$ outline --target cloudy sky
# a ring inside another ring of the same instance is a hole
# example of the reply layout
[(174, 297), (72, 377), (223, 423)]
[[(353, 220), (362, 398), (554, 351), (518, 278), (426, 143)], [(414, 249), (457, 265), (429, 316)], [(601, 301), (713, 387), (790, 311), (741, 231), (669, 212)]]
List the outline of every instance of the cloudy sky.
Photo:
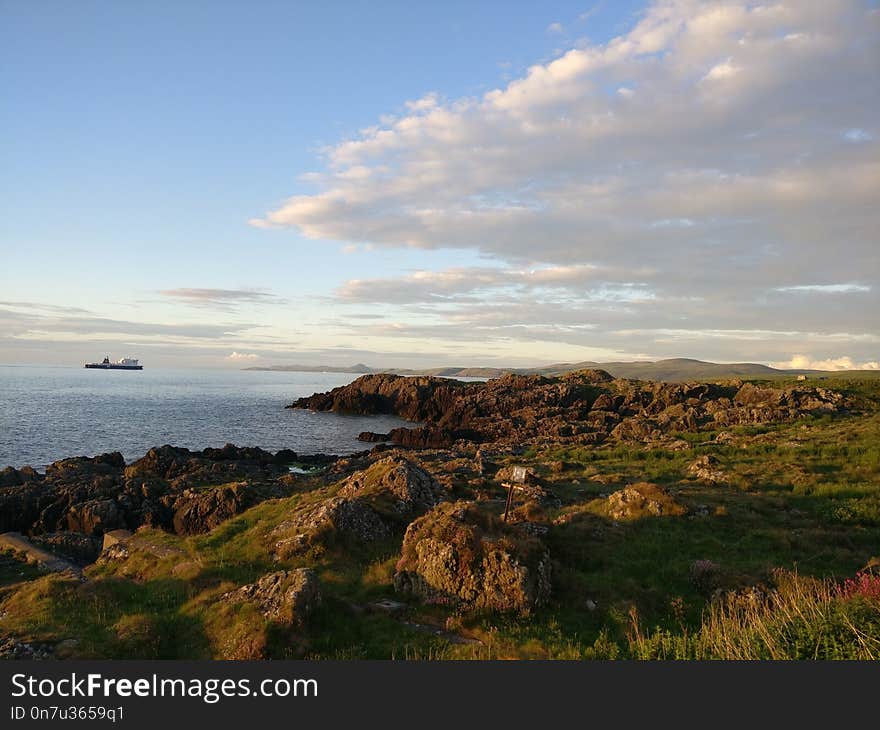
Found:
[(236, 366), (295, 362), (400, 366), (648, 359), (679, 356), (831, 368), (880, 366), (880, 13), (877, 2), (849, 0), (489, 3), (335, 2), (321, 3), (58, 3), (6, 0), (0, 7), (0, 83), (3, 89), (0, 187), (5, 203), (0, 238), (0, 362), (73, 364), (105, 355), (133, 355), (154, 366)]

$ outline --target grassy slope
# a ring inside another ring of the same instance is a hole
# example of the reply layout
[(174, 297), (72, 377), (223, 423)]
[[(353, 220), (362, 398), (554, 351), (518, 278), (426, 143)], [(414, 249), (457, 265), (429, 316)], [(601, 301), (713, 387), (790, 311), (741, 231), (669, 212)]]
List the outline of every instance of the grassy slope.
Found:
[[(859, 626), (869, 647), (879, 631), (877, 603), (838, 599), (828, 585), (809, 581), (850, 577), (880, 551), (880, 380), (839, 380), (829, 384), (860, 395), (871, 408), (860, 416), (733, 429), (734, 443), (715, 444), (713, 432), (679, 434), (693, 446), (683, 452), (614, 445), (597, 448), (550, 448), (529, 452), (521, 461), (532, 463), (566, 504), (545, 517), (568, 517), (547, 536), (554, 560), (554, 601), (528, 618), (461, 615), (439, 606), (412, 606), (402, 619), (367, 609), (372, 600), (393, 596), (391, 580), (400, 551), (400, 536), (367, 548), (332, 544), (290, 561), (273, 561), (270, 532), (297, 507), (332, 495), (333, 487), (263, 503), (203, 536), (187, 538), (147, 531), (138, 538), (154, 546), (131, 559), (89, 568), (90, 581), (83, 584), (49, 575), (2, 589), (0, 631), (35, 640), (78, 639), (75, 656), (198, 658), (247, 655), (251, 641), (265, 647), (269, 656), (332, 658), (476, 658), (695, 657), (743, 654), (768, 655), (770, 643), (793, 656), (863, 656), (846, 623)], [(216, 596), (274, 570), (301, 565), (316, 567), (326, 597), (305, 631), (291, 633), (269, 626), (248, 608), (217, 610)], [(739, 615), (710, 603), (711, 590), (780, 583), (788, 586), (788, 611), (804, 602), (824, 608), (806, 625), (785, 623), (778, 616), (750, 615), (751, 626), (769, 626), (774, 638), (747, 635)], [(616, 524), (606, 517), (600, 495), (644, 479), (666, 486), (677, 500), (705, 516), (651, 517)], [(703, 453), (715, 455), (729, 478), (726, 484), (709, 485), (688, 477), (687, 465)], [(718, 566), (710, 581), (693, 581), (692, 564), (703, 559)], [(563, 461), (562, 472), (548, 468), (552, 461)], [(778, 569), (798, 572), (794, 582)], [(426, 626), (443, 627), (446, 633), (434, 634)], [(462, 637), (482, 643), (452, 643)]]

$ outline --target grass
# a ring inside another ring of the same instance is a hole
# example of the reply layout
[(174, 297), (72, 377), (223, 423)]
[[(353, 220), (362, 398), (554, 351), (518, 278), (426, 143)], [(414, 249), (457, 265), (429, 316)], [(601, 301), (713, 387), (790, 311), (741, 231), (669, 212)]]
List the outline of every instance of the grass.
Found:
[(691, 634), (684, 625), (677, 633), (665, 629), (643, 634), (636, 614), (632, 614), (632, 623), (627, 645), (628, 654), (636, 659), (817, 660), (880, 660), (880, 577), (866, 575), (863, 592), (857, 591), (847, 594), (833, 581), (801, 578), (796, 574), (777, 571), (774, 576), (777, 587), (765, 596), (753, 593), (729, 595), (709, 605), (698, 629)]

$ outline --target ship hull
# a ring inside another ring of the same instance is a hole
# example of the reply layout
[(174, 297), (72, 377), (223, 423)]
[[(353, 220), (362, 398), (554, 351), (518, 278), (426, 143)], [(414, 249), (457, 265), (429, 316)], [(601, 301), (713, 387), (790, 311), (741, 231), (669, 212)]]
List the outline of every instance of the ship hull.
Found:
[(88, 369), (122, 370), (143, 370), (143, 365), (123, 365), (115, 364), (93, 363), (88, 363), (83, 366)]

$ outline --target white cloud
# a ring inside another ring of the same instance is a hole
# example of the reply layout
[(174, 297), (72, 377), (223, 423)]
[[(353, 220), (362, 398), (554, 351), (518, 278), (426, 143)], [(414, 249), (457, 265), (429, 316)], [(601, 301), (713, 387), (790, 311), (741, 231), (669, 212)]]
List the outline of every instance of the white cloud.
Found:
[(438, 95), (432, 92), (415, 101), (407, 101), (405, 105), (412, 112), (426, 112), (438, 106)]
[(546, 30), (547, 33), (556, 34), (560, 34), (564, 32), (564, 29), (562, 24), (558, 22), (554, 22), (549, 25)]
[(255, 360), (260, 359), (260, 355), (253, 353), (242, 353), (234, 351), (226, 357), (227, 359), (233, 361), (251, 361)]
[(827, 370), (831, 371), (848, 370), (880, 370), (880, 362), (876, 361), (862, 362), (855, 362), (848, 356), (815, 360), (805, 355), (794, 355), (790, 360), (781, 362), (771, 363), (773, 367), (784, 369), (811, 370)]
[(704, 81), (714, 81), (729, 78), (739, 73), (741, 69), (732, 63), (730, 58), (726, 61), (714, 66), (707, 72), (703, 78)]
[(799, 285), (783, 287), (777, 287), (776, 291), (785, 292), (817, 293), (824, 294), (851, 293), (862, 293), (872, 291), (870, 286), (854, 283), (847, 283), (843, 284), (827, 284)]
[(611, 299), (641, 301), (656, 298), (644, 283), (633, 283), (635, 279), (651, 279), (654, 273), (649, 269), (615, 270), (590, 264), (578, 264), (527, 268), (499, 267), (461, 267), (437, 271), (419, 270), (404, 276), (389, 278), (355, 279), (345, 282), (335, 294), (340, 300), (370, 303), (411, 304), (439, 298), (455, 301), (465, 298), (472, 300), (477, 293), (483, 298), (488, 292), (507, 289), (522, 292), (540, 290), (556, 291), (576, 296), (580, 300)]
[[(798, 333), (804, 348), (824, 337), (848, 332), (854, 359), (874, 361), (878, 329), (880, 263), (876, 231), (880, 229), (880, 145), (877, 141), (880, 104), (875, 75), (880, 63), (880, 17), (867, 2), (707, 2), (671, 0), (654, 3), (628, 31), (604, 44), (576, 47), (480, 97), (443, 100), (433, 94), (408, 104), (410, 113), (329, 147), (320, 191), (292, 197), (259, 221), (261, 225), (296, 228), (307, 238), (351, 245), (475, 251), (490, 260), (489, 272), (443, 270), (418, 280), (411, 274), (343, 285), (338, 294), (344, 301), (400, 301), (443, 326), (450, 321), (450, 297), (458, 317), (480, 297), (486, 310), (506, 300), (510, 280), (523, 289), (534, 308), (555, 307), (560, 320), (571, 302), (584, 303), (601, 290), (651, 291), (651, 310), (635, 302), (591, 310), (592, 338), (610, 338), (617, 330), (688, 331), (712, 353), (723, 350), (706, 331), (747, 332), (768, 329)], [(594, 267), (597, 272), (548, 293), (514, 272), (549, 271), (555, 267)], [(860, 294), (848, 297), (791, 296), (797, 293)], [(498, 270), (505, 271), (506, 285), (497, 284)]]

